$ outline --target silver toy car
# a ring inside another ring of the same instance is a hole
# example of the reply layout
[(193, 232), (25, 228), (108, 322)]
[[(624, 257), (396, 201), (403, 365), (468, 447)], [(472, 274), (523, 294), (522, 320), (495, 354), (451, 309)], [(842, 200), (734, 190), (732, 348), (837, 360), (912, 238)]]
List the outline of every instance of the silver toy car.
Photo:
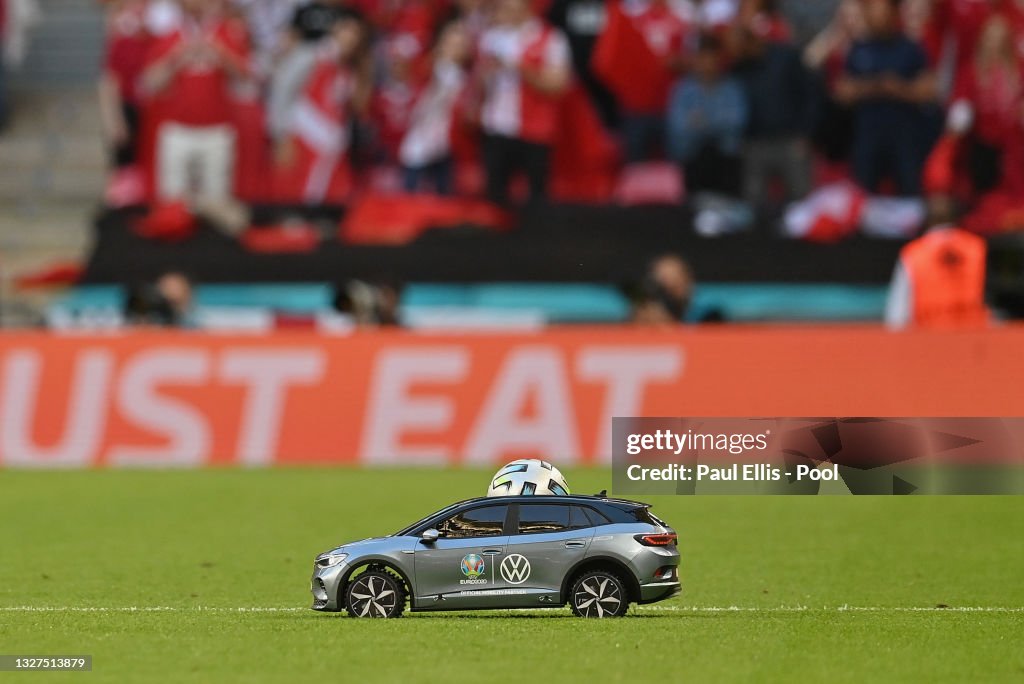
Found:
[(345, 609), (351, 616), (390, 618), (402, 616), (408, 598), (411, 611), (561, 607), (568, 603), (576, 615), (584, 617), (612, 617), (624, 615), (630, 603), (646, 604), (666, 599), (680, 591), (678, 567), (680, 561), (675, 530), (650, 513), (648, 504), (596, 496), (482, 497), (455, 503), (391, 535), (344, 544), (316, 557), (311, 586), (314, 610), (336, 612)]

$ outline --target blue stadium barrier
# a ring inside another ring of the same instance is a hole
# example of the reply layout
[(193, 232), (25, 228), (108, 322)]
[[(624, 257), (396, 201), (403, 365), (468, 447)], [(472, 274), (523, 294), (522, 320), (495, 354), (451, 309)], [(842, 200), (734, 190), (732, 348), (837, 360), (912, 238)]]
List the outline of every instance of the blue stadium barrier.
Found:
[(629, 316), (629, 303), (617, 287), (598, 284), (514, 283), (460, 285), (440, 284), (411, 284), (404, 290), (402, 302), (403, 310), (410, 311), (436, 307), (506, 311), (511, 310), (532, 311), (550, 323), (572, 323), (587, 322), (600, 323), (625, 321)]
[[(525, 283), (450, 284), (417, 283), (406, 286), (401, 306), (411, 320), (429, 319), (433, 311), (477, 312), (497, 320), (504, 313), (530, 317), (550, 323), (613, 323), (629, 320), (629, 303), (618, 287), (601, 284)], [(824, 284), (747, 284), (710, 283), (697, 286), (692, 309), (696, 316), (717, 309), (730, 321), (868, 321), (881, 319), (886, 295), (886, 287)], [(223, 309), (259, 309), (299, 315), (310, 315), (330, 309), (333, 295), (332, 287), (327, 284), (213, 284), (196, 287), (196, 306)], [(121, 311), (125, 289), (118, 285), (90, 285), (74, 288), (51, 306), (51, 319), (116, 316)]]
[(883, 316), (888, 287), (871, 285), (804, 284), (750, 284), (712, 283), (699, 285), (694, 294), (692, 309), (697, 312), (720, 309), (728, 321), (880, 321)]

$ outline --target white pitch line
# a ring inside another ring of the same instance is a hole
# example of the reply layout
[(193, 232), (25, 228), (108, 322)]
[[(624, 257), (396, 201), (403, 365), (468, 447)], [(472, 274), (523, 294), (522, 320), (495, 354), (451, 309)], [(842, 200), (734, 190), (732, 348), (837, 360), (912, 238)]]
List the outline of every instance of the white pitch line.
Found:
[(1024, 607), (980, 606), (917, 607), (895, 606), (888, 607), (882, 606), (859, 606), (843, 605), (818, 607), (802, 606), (753, 607), (728, 606), (730, 607), (698, 606), (681, 607), (677, 606), (637, 606), (638, 610), (709, 613), (727, 612), (774, 613), (815, 612), (877, 612), (881, 613), (892, 612), (926, 613), (931, 612), (973, 612), (1018, 613), (1024, 612)]
[(309, 610), (308, 608), (298, 607), (215, 607), (199, 606), (189, 607), (155, 606), (94, 607), (84, 606), (12, 606), (4, 607), (0, 606), (0, 612), (80, 612), (87, 613), (100, 612), (125, 613), (144, 612), (151, 613), (168, 612), (215, 612), (234, 613), (257, 612), (295, 612)]
[[(1024, 613), (1024, 607), (988, 606), (911, 607), (903, 606), (859, 606), (844, 605), (819, 607), (801, 606), (753, 607), (729, 606), (637, 606), (636, 611), (662, 611), (688, 613), (797, 613), (802, 612), (933, 613)], [(143, 613), (184, 612), (239, 613), (284, 613), (310, 611), (305, 607), (263, 607), (257, 606), (245, 607), (193, 606), (178, 607), (172, 606), (132, 606), (110, 607), (68, 606), (0, 606), (0, 613), (66, 612), (77, 613)]]

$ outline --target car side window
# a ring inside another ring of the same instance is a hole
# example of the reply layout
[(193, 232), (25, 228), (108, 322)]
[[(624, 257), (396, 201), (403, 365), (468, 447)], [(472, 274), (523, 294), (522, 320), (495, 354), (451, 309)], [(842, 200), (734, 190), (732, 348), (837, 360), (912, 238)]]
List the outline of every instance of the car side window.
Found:
[(440, 537), (452, 539), (501, 536), (506, 516), (507, 506), (503, 505), (487, 506), (462, 511), (448, 518), (437, 526)]
[(590, 525), (594, 527), (611, 523), (611, 520), (606, 516), (593, 508), (589, 506), (581, 507), (590, 521)]
[(554, 504), (520, 504), (519, 515), (518, 534), (525, 534), (549, 533), (563, 531), (572, 528), (571, 521), (571, 510), (574, 506)]
[(591, 527), (593, 526), (587, 517), (583, 507), (574, 505), (570, 507), (570, 529), (579, 529)]

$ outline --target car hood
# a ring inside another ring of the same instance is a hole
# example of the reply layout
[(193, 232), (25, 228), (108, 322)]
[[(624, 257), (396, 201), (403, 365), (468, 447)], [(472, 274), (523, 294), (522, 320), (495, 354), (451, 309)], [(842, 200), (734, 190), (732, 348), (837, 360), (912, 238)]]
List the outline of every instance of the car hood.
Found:
[(349, 552), (354, 549), (362, 550), (366, 547), (370, 547), (377, 544), (394, 539), (391, 537), (373, 537), (342, 544), (328, 552), (332, 554), (344, 552)]

